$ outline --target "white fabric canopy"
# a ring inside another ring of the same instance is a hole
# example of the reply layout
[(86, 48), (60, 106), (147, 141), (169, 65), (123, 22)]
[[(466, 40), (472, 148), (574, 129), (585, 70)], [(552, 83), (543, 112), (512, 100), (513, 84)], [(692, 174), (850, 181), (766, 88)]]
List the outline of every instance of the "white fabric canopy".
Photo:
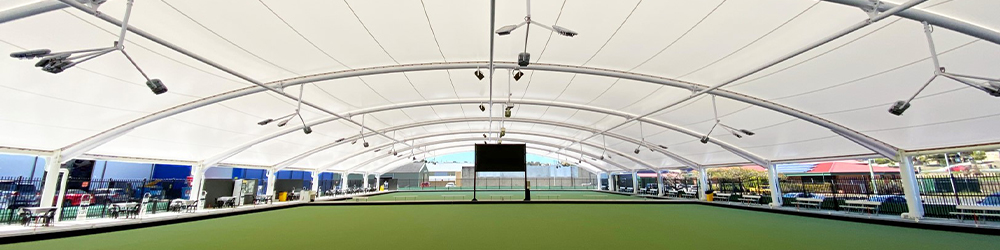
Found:
[[(163, 0), (135, 2), (129, 25), (257, 81), (276, 86), (304, 78), (360, 72), (364, 74), (283, 87), (283, 91), (295, 97), (304, 86), (303, 100), (361, 123), (363, 113), (365, 126), (401, 141), (394, 145), (385, 136), (365, 135), (372, 148), (350, 143), (362, 128), (342, 118), (312, 126), (313, 133), (305, 135), (297, 118), (281, 128), (256, 122), (293, 113), (297, 100), (264, 90), (217, 102), (210, 98), (261, 87), (130, 31), (124, 47), (150, 77), (162, 79), (170, 92), (153, 96), (142, 77), (120, 53), (108, 54), (53, 75), (32, 66), (37, 60), (0, 59), (0, 146), (11, 152), (62, 153), (81, 148), (85, 154), (68, 156), (254, 167), (386, 172), (410, 159), (410, 144), (417, 157), (472, 150), (484, 132), (497, 131), (509, 93), (514, 121), (503, 121), (508, 140), (537, 145), (533, 152), (580, 160), (581, 141), (587, 167), (593, 171), (744, 164), (752, 158), (779, 161), (871, 156), (878, 153), (817, 123), (753, 103), (717, 96), (718, 113), (723, 124), (756, 132), (740, 139), (717, 127), (711, 138), (714, 143), (701, 144), (698, 137), (674, 128), (705, 134), (714, 124), (712, 97), (707, 94), (647, 117), (643, 124), (629, 120), (691, 95), (693, 90), (636, 79), (646, 77), (699, 86), (714, 86), (870, 17), (850, 1), (773, 0), (651, 1), (531, 1), (532, 20), (576, 30), (580, 35), (568, 38), (533, 25), (526, 45), (532, 61), (518, 82), (504, 66), (494, 72), (492, 115), (477, 108), (490, 95), (489, 82), (472, 76), (476, 66), (490, 61), (490, 1), (409, 1), (195, 1)], [(894, 15), (724, 87), (720, 90), (776, 105), (837, 125), (891, 148), (909, 151), (999, 143), (1000, 135), (988, 128), (1000, 123), (997, 98), (941, 76), (927, 87), (901, 117), (885, 112), (894, 101), (907, 99), (934, 74), (922, 23)], [(62, 51), (110, 46), (120, 27), (75, 8), (63, 8), (0, 24), (0, 53), (43, 48)], [(1000, 45), (959, 31), (935, 26), (933, 36), (942, 65), (952, 72), (1000, 79)], [(922, 3), (910, 9), (995, 33), (1000, 29), (1000, 0), (936, 1)], [(495, 60), (509, 66), (524, 48), (525, 26), (507, 36), (495, 36)], [(526, 7), (523, 1), (497, 1), (496, 27), (523, 22)], [(101, 13), (119, 19), (124, 15), (125, 0), (110, 0), (99, 8)], [(322, 110), (303, 106), (302, 115), (307, 122), (336, 118)], [(138, 121), (147, 122), (106, 141), (97, 137)], [(0, 2), (0, 11), (8, 12), (37, 1)], [(149, 117), (194, 103), (208, 104), (155, 119)], [(625, 123), (604, 137), (594, 133)], [(633, 80), (591, 73), (631, 75)], [(434, 70), (402, 70), (430, 64)], [(638, 154), (631, 153), (642, 140), (647, 143)], [(406, 157), (388, 157), (391, 148)], [(364, 152), (385, 144), (381, 152)], [(545, 65), (563, 70), (532, 68)]]

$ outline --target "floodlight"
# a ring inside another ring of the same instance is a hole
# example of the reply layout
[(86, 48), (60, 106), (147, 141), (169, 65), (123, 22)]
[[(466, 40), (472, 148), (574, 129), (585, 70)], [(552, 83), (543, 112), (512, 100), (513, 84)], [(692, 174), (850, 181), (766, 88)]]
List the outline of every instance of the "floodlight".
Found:
[(341, 138), (335, 141), (336, 142), (338, 143), (344, 141), (345, 139), (346, 138)]
[(369, 148), (369, 143), (365, 141), (364, 143), (363, 141), (363, 146), (367, 148), (368, 146)]
[(518, 56), (518, 65), (522, 67), (525, 67), (529, 65), (530, 57), (530, 53), (526, 52), (520, 52)]
[(555, 25), (554, 24), (551, 28), (556, 32), (560, 34), (561, 35), (569, 37), (573, 37), (577, 35), (578, 35), (578, 33), (574, 31)]
[(513, 77), (515, 81), (519, 81), (519, 79), (525, 74), (518, 69), (513, 75)]
[(358, 140), (357, 139), (353, 141), (352, 141), (351, 145), (352, 143), (352, 145), (357, 143)]
[(161, 80), (157, 79), (151, 79), (146, 82), (146, 84), (151, 90), (154, 94), (158, 95), (167, 92), (168, 90)]
[(744, 129), (740, 129), (739, 131), (749, 136), (751, 136), (755, 135), (755, 133), (751, 131)]
[(710, 139), (709, 138), (708, 136), (702, 136), (700, 140), (701, 143), (706, 144), (708, 143)]
[(378, 152), (381, 151), (381, 148), (377, 148), (379, 149), (375, 149), (374, 152)]
[(45, 56), (51, 53), (51, 50), (47, 49), (38, 49), (36, 50), (31, 50), (11, 53), (10, 56), (14, 58), (21, 59), (31, 59)]
[(290, 118), (283, 120), (277, 124), (278, 127), (282, 127), (284, 126), (290, 121), (292, 117), (288, 117)]
[(661, 148), (664, 149), (668, 149), (668, 147), (663, 145), (657, 145)]
[(603, 159), (605, 158), (603, 154), (599, 159), (601, 160), (605, 160)]
[(506, 129), (503, 127), (501, 127), (499, 136), (502, 137), (504, 137), (506, 133)]
[(480, 80), (481, 80), (486, 76), (481, 72), (482, 71), (477, 68), (477, 69), (474, 73), (475, 76)]
[(503, 36), (508, 35), (514, 30), (520, 26), (518, 25), (507, 25), (502, 27), (501, 27), (495, 31), (498, 35)]
[(484, 105), (483, 104), (482, 102), (479, 106), (479, 108), (482, 112), (486, 112), (484, 111), (486, 110)]
[(272, 119), (268, 119), (261, 121), (256, 124), (263, 126), (268, 124), (274, 120)]
[(304, 126), (303, 130), (305, 134), (309, 134), (312, 133), (312, 129), (308, 126)]
[(898, 101), (894, 103), (894, 104), (888, 111), (892, 114), (899, 116), (903, 114), (910, 106), (910, 103), (903, 101)]

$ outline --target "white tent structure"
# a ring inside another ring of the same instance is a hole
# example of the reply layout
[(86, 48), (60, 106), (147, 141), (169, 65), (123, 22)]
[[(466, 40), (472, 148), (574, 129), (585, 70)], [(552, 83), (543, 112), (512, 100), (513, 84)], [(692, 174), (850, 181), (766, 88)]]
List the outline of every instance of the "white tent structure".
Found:
[[(1000, 122), (999, 100), (987, 93), (1000, 65), (1000, 1), (980, 0), (883, 1), (853, 0), (572, 1), (530, 1), (530, 16), (535, 23), (568, 28), (580, 34), (570, 37), (531, 24), (500, 37), (494, 30), (524, 21), (528, 10), (524, 1), (435, 1), (191, 1), (163, 0), (135, 2), (124, 47), (148, 76), (161, 79), (170, 91), (158, 96), (150, 92), (142, 75), (119, 53), (107, 54), (54, 75), (33, 67), (37, 60), (0, 59), (0, 148), (3, 152), (42, 155), (58, 161), (87, 158), (190, 164), (204, 168), (219, 165), (255, 168), (384, 173), (415, 158), (472, 150), (472, 143), (496, 142), (501, 128), (505, 130), (504, 142), (527, 142), (532, 152), (575, 159), (594, 172), (685, 167), (704, 167), (882, 156), (896, 158), (902, 153), (965, 147), (1000, 145), (1000, 134), (988, 129)], [(127, 0), (113, 0), (100, 4), (96, 13), (89, 0), (11, 0), (0, 2), (0, 52), (9, 53), (42, 48), (61, 51), (108, 46), (117, 39)], [(296, 116), (284, 127), (257, 124), (295, 112), (301, 90), (301, 117), (313, 132), (307, 135)], [(940, 75), (912, 101), (912, 107), (899, 116), (885, 112), (898, 100), (907, 100), (934, 75)], [(518, 53), (531, 53), (529, 66), (517, 66)], [(936, 73), (932, 50), (950, 75)], [(506, 105), (512, 105), (511, 118), (503, 118)], [(482, 80), (473, 75), (477, 69), (487, 75)], [(929, 48), (927, 33), (933, 38), (934, 51)], [(711, 130), (707, 143), (699, 142)]]

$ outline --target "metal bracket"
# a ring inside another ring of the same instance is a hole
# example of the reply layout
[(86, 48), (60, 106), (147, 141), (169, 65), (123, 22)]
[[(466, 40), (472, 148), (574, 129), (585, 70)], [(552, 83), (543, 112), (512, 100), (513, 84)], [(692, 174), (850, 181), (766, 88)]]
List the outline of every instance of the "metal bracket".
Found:
[(875, 18), (880, 14), (879, 7), (881, 6), (882, 2), (878, 0), (869, 0), (869, 5), (867, 6), (861, 7), (862, 10), (866, 12), (866, 13), (869, 17), (869, 23), (874, 22)]

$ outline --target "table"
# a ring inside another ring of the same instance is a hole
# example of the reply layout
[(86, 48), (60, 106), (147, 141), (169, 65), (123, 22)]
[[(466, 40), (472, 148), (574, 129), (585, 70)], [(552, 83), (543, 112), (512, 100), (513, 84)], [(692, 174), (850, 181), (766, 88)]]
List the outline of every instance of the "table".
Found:
[(254, 203), (257, 204), (266, 204), (273, 203), (273, 195), (257, 195), (256, 197), (255, 195)]
[(37, 224), (40, 219), (43, 226), (50, 226), (52, 219), (53, 221), (54, 214), (57, 208), (55, 207), (24, 207), (21, 214), (22, 216), (22, 225), (29, 226), (33, 221)]
[(731, 193), (716, 193), (714, 194), (716, 198), (713, 199), (713, 201), (717, 200), (720, 201), (724, 201), (729, 202), (732, 195)]
[(223, 207), (231, 207), (235, 208), (236, 206), (236, 197), (232, 196), (224, 196), (222, 197), (218, 197), (216, 200), (216, 207), (222, 208)]
[(415, 201), (417, 197), (418, 196), (394, 196), (394, 200), (398, 200), (397, 201), (401, 199), (404, 201), (408, 199), (411, 200)]
[(355, 202), (365, 201), (366, 203), (369, 199), (369, 197), (354, 197), (351, 199), (355, 200)]
[(185, 212), (193, 212), (196, 210), (197, 206), (197, 201), (178, 199), (173, 199), (168, 207), (170, 211), (175, 211), (180, 212), (182, 208), (185, 209)]
[(119, 214), (124, 212), (125, 218), (130, 218), (128, 217), (136, 218), (139, 214), (139, 203), (135, 202), (125, 202), (123, 203), (115, 203), (111, 204), (111, 214), (113, 218), (118, 218)]

